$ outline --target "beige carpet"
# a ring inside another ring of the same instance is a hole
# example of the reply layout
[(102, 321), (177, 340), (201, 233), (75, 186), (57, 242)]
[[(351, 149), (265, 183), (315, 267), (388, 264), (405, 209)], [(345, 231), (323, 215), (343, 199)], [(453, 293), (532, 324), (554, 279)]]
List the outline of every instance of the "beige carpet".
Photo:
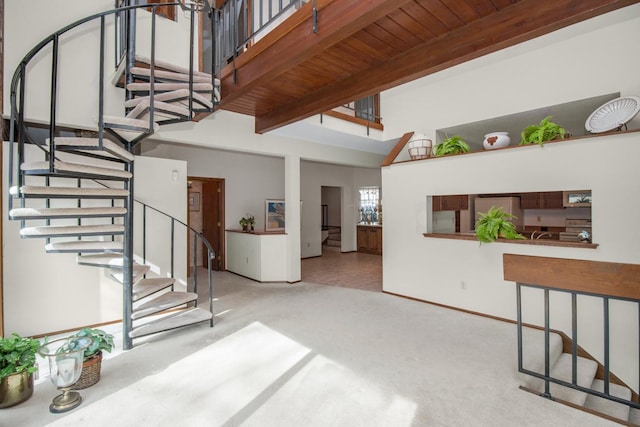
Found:
[(103, 364), (101, 382), (81, 392), (85, 400), (79, 408), (66, 414), (49, 414), (48, 405), (57, 392), (47, 379), (41, 380), (30, 400), (18, 406), (0, 411), (0, 426), (350, 426), (613, 426), (610, 422), (519, 390), (516, 366), (515, 326), (380, 293), (308, 284), (261, 284), (227, 273), (215, 273), (216, 327), (201, 325), (140, 340), (133, 350), (111, 355)]

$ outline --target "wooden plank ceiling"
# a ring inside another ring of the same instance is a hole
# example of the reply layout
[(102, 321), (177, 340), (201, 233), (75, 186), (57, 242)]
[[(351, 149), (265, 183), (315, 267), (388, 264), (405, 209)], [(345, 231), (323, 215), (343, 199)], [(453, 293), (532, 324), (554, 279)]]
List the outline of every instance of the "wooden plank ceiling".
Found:
[(307, 2), (294, 14), (224, 68), (221, 73), (222, 109), (254, 116), (256, 133), (263, 133), (461, 63), (542, 35), (581, 21), (636, 3), (640, 0), (317, 0), (318, 19), (317, 33), (313, 32), (312, 1)]

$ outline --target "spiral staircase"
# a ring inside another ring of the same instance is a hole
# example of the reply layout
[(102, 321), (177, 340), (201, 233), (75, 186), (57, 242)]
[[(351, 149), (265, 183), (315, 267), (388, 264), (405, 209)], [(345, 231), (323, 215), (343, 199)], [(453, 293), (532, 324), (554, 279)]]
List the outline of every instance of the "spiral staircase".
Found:
[[(107, 269), (113, 278), (122, 283), (123, 300), (123, 347), (130, 349), (134, 338), (208, 321), (213, 327), (212, 276), (209, 270), (209, 307), (199, 307), (197, 289), (190, 292), (177, 289), (172, 265), (170, 277), (151, 277), (150, 266), (144, 255), (134, 254), (133, 209), (135, 203), (133, 185), (135, 151), (139, 143), (154, 133), (163, 125), (194, 120), (198, 115), (211, 114), (220, 100), (219, 81), (209, 74), (193, 70), (193, 66), (155, 61), (155, 34), (156, 6), (130, 6), (125, 1), (118, 8), (79, 20), (56, 32), (33, 48), (21, 62), (13, 77), (11, 88), (11, 106), (9, 172), (9, 219), (21, 221), (20, 236), (25, 239), (44, 238), (46, 253), (77, 253), (77, 264)], [(56, 122), (57, 84), (61, 71), (57, 64), (60, 37), (77, 28), (95, 27), (98, 21), (100, 35), (100, 79), (97, 91), (97, 128), (93, 131), (74, 136), (61, 136)], [(29, 116), (25, 108), (25, 93), (31, 61), (45, 55), (45, 46), (52, 57), (51, 111), (47, 138), (43, 141), (33, 137), (26, 123)], [(105, 70), (106, 40), (106, 22), (112, 19), (123, 50), (119, 53), (121, 60), (110, 81), (122, 87), (123, 107), (121, 116), (104, 115), (104, 89), (109, 71)], [(136, 13), (142, 7), (149, 8), (152, 26), (150, 59), (136, 54), (135, 27)], [(190, 58), (193, 65), (196, 8), (176, 2), (175, 7), (183, 7), (191, 17)], [(192, 229), (186, 229), (203, 242), (211, 260), (214, 255), (211, 246), (201, 234)], [(188, 226), (160, 211), (174, 225)]]

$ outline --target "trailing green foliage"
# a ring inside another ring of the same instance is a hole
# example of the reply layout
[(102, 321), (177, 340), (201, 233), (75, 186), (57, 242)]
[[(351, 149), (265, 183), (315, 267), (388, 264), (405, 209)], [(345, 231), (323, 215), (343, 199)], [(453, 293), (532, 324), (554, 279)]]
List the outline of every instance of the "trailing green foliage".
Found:
[(25, 371), (30, 374), (36, 371), (36, 354), (40, 346), (40, 342), (32, 338), (23, 338), (14, 332), (10, 337), (0, 338), (0, 379), (17, 373), (21, 373)]
[(434, 151), (434, 156), (444, 156), (453, 154), (468, 153), (470, 150), (469, 145), (457, 135), (448, 138), (441, 143), (435, 146)]
[(75, 337), (90, 337), (93, 341), (91, 345), (84, 350), (84, 360), (86, 360), (93, 356), (99, 351), (103, 350), (110, 353), (114, 345), (114, 339), (113, 335), (109, 334), (102, 330), (89, 328), (85, 328), (72, 335)]
[(255, 217), (251, 215), (247, 215), (247, 217), (243, 217), (239, 222), (240, 226), (244, 228), (248, 226), (254, 226), (255, 224)]
[(523, 145), (535, 143), (543, 147), (544, 142), (559, 138), (564, 139), (566, 132), (564, 128), (555, 123), (550, 121), (553, 116), (547, 116), (537, 125), (531, 125), (525, 128), (521, 134), (521, 140), (520, 145)]
[(498, 207), (492, 206), (487, 213), (479, 213), (480, 217), (475, 225), (476, 235), (478, 239), (481, 243), (490, 243), (499, 238), (512, 239), (522, 239), (526, 238), (517, 232), (515, 226), (511, 221), (515, 216), (508, 213), (504, 212), (502, 207)]

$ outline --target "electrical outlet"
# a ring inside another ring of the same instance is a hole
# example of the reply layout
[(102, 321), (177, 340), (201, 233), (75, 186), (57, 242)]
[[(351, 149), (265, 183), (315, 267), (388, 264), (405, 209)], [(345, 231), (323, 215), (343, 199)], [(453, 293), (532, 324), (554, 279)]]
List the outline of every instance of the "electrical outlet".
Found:
[(461, 289), (464, 289), (462, 290), (466, 289), (466, 283), (465, 281), (461, 281), (460, 284)]
[(307, 247), (310, 247), (310, 242), (307, 242)]
[(537, 218), (537, 222), (541, 222), (541, 216), (538, 215)]

